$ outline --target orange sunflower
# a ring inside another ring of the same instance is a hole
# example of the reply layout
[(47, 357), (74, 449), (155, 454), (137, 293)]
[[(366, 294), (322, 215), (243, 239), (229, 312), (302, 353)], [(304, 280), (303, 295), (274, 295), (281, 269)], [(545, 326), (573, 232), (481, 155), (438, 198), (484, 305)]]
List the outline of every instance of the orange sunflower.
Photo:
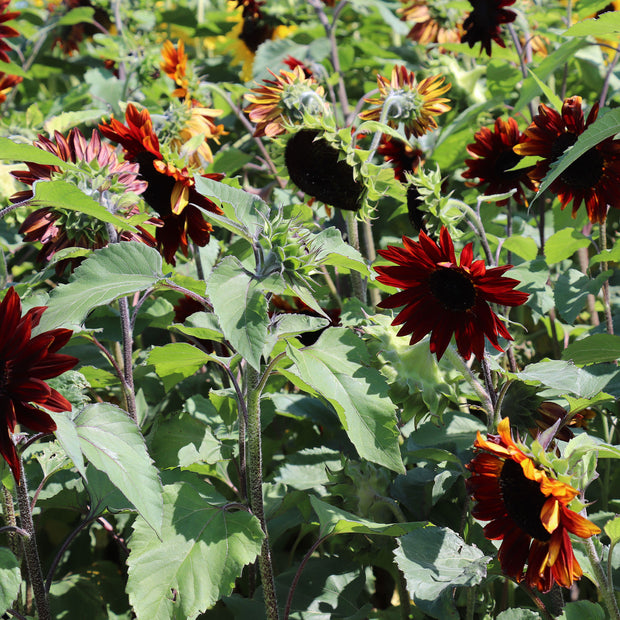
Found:
[[(617, 189), (620, 185), (620, 140), (609, 137), (590, 149), (564, 170), (550, 185), (549, 190), (557, 196), (563, 209), (572, 201), (572, 216), (575, 217), (581, 203), (585, 202), (589, 219), (593, 223), (605, 221), (609, 207), (620, 208), (620, 194)], [(574, 96), (564, 100), (561, 114), (542, 103), (539, 107), (539, 112), (525, 132), (525, 140), (514, 147), (514, 152), (521, 156), (537, 156), (542, 157), (528, 176), (534, 181), (539, 182), (546, 176), (552, 165), (567, 149), (575, 144), (580, 134), (597, 119), (598, 111), (598, 103), (592, 107), (585, 122), (582, 106), (582, 97)]]
[(170, 40), (164, 42), (161, 53), (163, 59), (160, 64), (162, 71), (175, 82), (177, 88), (173, 91), (172, 96), (182, 99), (186, 98), (188, 94), (189, 81), (187, 77), (187, 61), (188, 57), (185, 53), (183, 40), (179, 40), (176, 48)]
[(363, 120), (385, 121), (390, 127), (397, 127), (401, 122), (404, 126), (405, 133), (408, 139), (411, 135), (419, 137), (436, 128), (437, 124), (434, 117), (450, 110), (451, 106), (447, 105), (449, 100), (440, 96), (450, 89), (451, 84), (444, 84), (444, 78), (438, 75), (426, 78), (418, 83), (413, 72), (408, 71), (404, 66), (398, 65), (393, 68), (390, 80), (378, 74), (377, 79), (380, 96), (364, 99), (375, 107), (363, 112), (359, 116)]
[(251, 103), (245, 110), (252, 122), (256, 123), (254, 137), (265, 136), (272, 138), (286, 132), (285, 123), (301, 122), (305, 112), (314, 116), (321, 115), (327, 111), (327, 105), (324, 99), (324, 90), (313, 77), (306, 77), (303, 67), (297, 64), (291, 71), (281, 70), (279, 77), (269, 71), (276, 80), (262, 80), (266, 85), (253, 89), (243, 96)]
[(472, 515), (477, 519), (490, 522), (484, 527), (484, 535), (491, 540), (502, 540), (498, 555), (503, 573), (519, 582), (525, 580), (528, 586), (547, 593), (555, 583), (567, 588), (582, 576), (582, 570), (574, 555), (569, 533), (585, 538), (600, 533), (600, 529), (586, 518), (567, 507), (578, 494), (578, 490), (552, 477), (531, 459), (512, 438), (509, 419), (505, 417), (498, 425), (498, 435), (488, 435), (485, 441), (479, 431), (473, 447), (479, 452), (467, 466), (472, 475), (466, 482), (468, 490), (476, 502)]

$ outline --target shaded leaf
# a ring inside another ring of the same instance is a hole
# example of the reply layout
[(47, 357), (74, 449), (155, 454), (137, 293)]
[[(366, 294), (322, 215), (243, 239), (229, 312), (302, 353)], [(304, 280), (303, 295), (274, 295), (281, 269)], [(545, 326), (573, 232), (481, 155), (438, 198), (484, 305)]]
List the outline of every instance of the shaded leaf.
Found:
[[(554, 290), (554, 297), (556, 304), (558, 310), (566, 322), (573, 323), (577, 316), (583, 309), (585, 305), (589, 294), (596, 295), (600, 290), (604, 282), (609, 278), (612, 273), (610, 270), (599, 274), (594, 280), (576, 269), (569, 269), (558, 277)], [(569, 359), (564, 356), (565, 350), (562, 358)]]
[(12, 606), (18, 595), (22, 580), (20, 567), (21, 563), (8, 548), (0, 547), (0, 613), (4, 614)]

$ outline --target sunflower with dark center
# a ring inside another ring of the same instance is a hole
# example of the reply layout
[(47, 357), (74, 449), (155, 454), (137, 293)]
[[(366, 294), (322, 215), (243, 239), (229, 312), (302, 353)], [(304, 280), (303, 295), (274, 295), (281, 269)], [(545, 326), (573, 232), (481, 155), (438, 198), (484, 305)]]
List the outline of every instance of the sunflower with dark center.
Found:
[(458, 43), (460, 39), (460, 29), (458, 23), (460, 16), (460, 12), (452, 7), (444, 0), (436, 0), (432, 2), (425, 0), (402, 0), (406, 5), (397, 10), (402, 20), (413, 25), (407, 36), (411, 40), (424, 45), (435, 43)]
[(8, 11), (10, 0), (0, 0), (0, 61), (8, 63), (9, 59), (7, 52), (11, 51), (12, 49), (3, 39), (16, 37), (19, 36), (19, 32), (10, 26), (6, 25), (7, 22), (16, 18), (21, 14), (19, 11), (10, 12)]
[(391, 246), (377, 253), (398, 265), (378, 266), (374, 268), (379, 275), (377, 280), (383, 284), (403, 289), (382, 301), (378, 307), (389, 309), (405, 306), (391, 324), (401, 326), (397, 336), (411, 335), (410, 344), (418, 343), (426, 334), (431, 334), (430, 351), (441, 358), (454, 334), (458, 351), (465, 360), (469, 359), (472, 353), (479, 359), (484, 357), (485, 335), (496, 350), (502, 351), (497, 336), (513, 340), (504, 325), (490, 307), (490, 302), (510, 307), (524, 304), (529, 294), (513, 289), (519, 284), (518, 280), (502, 277), (513, 265), (487, 269), (483, 260), (473, 260), (472, 244), (465, 245), (458, 264), (449, 231), (442, 226), (439, 245), (422, 231), (418, 242), (403, 236), (404, 247)]
[[(40, 134), (34, 146), (55, 155), (64, 161), (74, 163), (79, 170), (71, 169), (63, 170), (58, 166), (25, 162), (28, 167), (27, 171), (12, 171), (12, 175), (26, 185), (33, 186), (35, 182), (61, 180), (74, 184), (111, 212), (127, 219), (139, 212), (140, 195), (147, 187), (146, 183), (138, 178), (138, 165), (127, 162), (119, 162), (115, 151), (111, 145), (101, 142), (99, 133), (95, 130), (88, 141), (78, 129), (72, 129), (66, 138), (56, 130), (53, 141)], [(75, 210), (52, 207), (43, 207), (29, 214), (20, 228), (26, 242), (40, 241), (43, 245), (37, 259), (48, 262), (57, 251), (68, 247), (80, 247), (95, 249), (105, 246), (109, 241), (109, 234), (105, 223)], [(155, 239), (144, 229), (138, 226), (136, 232), (122, 230), (119, 234), (120, 240), (135, 240), (155, 247)], [(34, 195), (33, 189), (16, 192), (9, 200), (14, 203), (30, 200)], [(56, 266), (57, 274), (62, 273), (68, 261), (61, 261)], [(75, 267), (79, 259), (69, 261)]]
[(45, 380), (58, 376), (71, 369), (78, 363), (79, 359), (58, 352), (69, 340), (73, 332), (67, 329), (58, 329), (42, 332), (35, 336), (31, 336), (32, 329), (37, 326), (46, 307), (33, 307), (23, 317), (20, 297), (11, 286), (0, 304), (0, 323), (2, 327), (0, 334), (0, 404), (5, 420), (0, 433), (0, 452), (10, 467), (17, 482), (21, 481), (19, 459), (12, 436), (18, 423), (36, 432), (51, 433), (57, 428), (54, 420), (42, 407), (53, 412), (71, 411), (71, 405), (67, 399), (47, 384)]
[[(488, 128), (483, 128), (474, 135), (474, 143), (467, 145), (467, 151), (475, 158), (464, 160), (468, 168), (462, 175), (466, 179), (478, 179), (478, 181), (469, 181), (465, 183), (469, 187), (483, 187), (485, 195), (504, 193), (515, 189), (514, 199), (520, 204), (528, 204), (524, 192), (524, 186), (533, 191), (537, 188), (528, 175), (533, 166), (516, 170), (511, 170), (522, 160), (522, 156), (515, 153), (513, 148), (524, 141), (525, 137), (519, 129), (516, 121), (512, 117), (505, 121), (498, 117), (492, 130)], [(507, 205), (509, 198), (497, 202), (498, 206)]]
[(498, 555), (503, 573), (519, 582), (525, 580), (529, 587), (548, 592), (555, 583), (567, 588), (582, 576), (582, 570), (574, 555), (569, 533), (585, 539), (601, 532), (592, 522), (567, 507), (580, 491), (552, 477), (534, 462), (512, 438), (509, 419), (505, 417), (498, 426), (498, 435), (488, 435), (485, 441), (479, 433), (473, 447), (479, 452), (467, 466), (472, 475), (466, 482), (468, 491), (476, 502), (472, 515), (477, 519), (490, 522), (484, 527), (484, 535), (491, 540), (502, 540)]
[(435, 117), (450, 110), (449, 100), (440, 96), (450, 90), (451, 84), (444, 84), (444, 78), (438, 75), (426, 78), (418, 82), (414, 73), (409, 71), (403, 65), (398, 65), (393, 68), (390, 80), (380, 75), (376, 76), (380, 96), (363, 99), (374, 106), (358, 115), (363, 120), (382, 121), (395, 128), (402, 122), (407, 139), (413, 136), (419, 137), (432, 130), (437, 128)]
[[(608, 207), (620, 208), (620, 142), (612, 136), (600, 142), (581, 156), (560, 174), (548, 188), (557, 197), (563, 209), (572, 201), (572, 216), (575, 217), (581, 203), (585, 202), (589, 220), (593, 223), (602, 222), (606, 219)], [(567, 149), (575, 144), (579, 136), (596, 120), (598, 113), (598, 103), (592, 107), (585, 122), (581, 97), (573, 96), (564, 101), (561, 114), (543, 104), (539, 105), (539, 112), (525, 132), (525, 140), (513, 148), (517, 154), (523, 156), (542, 156), (528, 176), (533, 180), (539, 182), (547, 175), (553, 162), (563, 155)]]
[(394, 171), (394, 177), (399, 181), (405, 183), (407, 180), (405, 172), (415, 173), (419, 167), (425, 160), (423, 151), (417, 147), (412, 146), (404, 141), (393, 139), (383, 134), (376, 152), (383, 157), (385, 162), (391, 165)]
[(286, 132), (285, 124), (292, 124), (302, 122), (304, 114), (321, 116), (328, 111), (324, 90), (313, 77), (306, 77), (303, 68), (299, 65), (294, 67), (292, 71), (281, 70), (279, 76), (268, 70), (275, 80), (263, 80), (264, 85), (260, 85), (243, 96), (251, 103), (244, 110), (256, 127), (253, 137), (266, 136), (272, 138)]
[[(98, 125), (104, 136), (118, 143), (123, 147), (126, 160), (138, 163), (141, 179), (148, 183), (142, 197), (158, 214), (164, 224), (156, 229), (157, 247), (171, 266), (176, 264), (175, 253), (179, 249), (188, 257), (189, 237), (198, 246), (203, 247), (208, 243), (213, 229), (210, 223), (205, 220), (200, 209), (219, 214), (223, 213), (218, 206), (196, 190), (193, 175), (186, 167), (180, 168), (165, 159), (160, 150), (159, 140), (153, 128), (151, 117), (147, 110), (138, 111), (134, 104), (128, 104), (126, 111), (126, 126), (113, 118), (108, 122)], [(224, 176), (219, 174), (201, 175), (219, 181)]]
[(340, 159), (341, 152), (333, 146), (315, 130), (303, 129), (296, 133), (288, 140), (285, 150), (285, 162), (291, 181), (301, 190), (310, 196), (328, 205), (350, 211), (358, 211), (362, 205), (361, 199), (365, 189), (363, 184), (355, 178), (353, 167), (344, 159)]
[(463, 24), (464, 33), (461, 37), (461, 42), (467, 43), (471, 49), (476, 43), (480, 42), (482, 51), (483, 48), (487, 55), (491, 56), (492, 40), (502, 47), (506, 47), (502, 37), (501, 26), (512, 22), (516, 19), (516, 12), (505, 8), (514, 4), (515, 0), (468, 0), (474, 9), (466, 18)]

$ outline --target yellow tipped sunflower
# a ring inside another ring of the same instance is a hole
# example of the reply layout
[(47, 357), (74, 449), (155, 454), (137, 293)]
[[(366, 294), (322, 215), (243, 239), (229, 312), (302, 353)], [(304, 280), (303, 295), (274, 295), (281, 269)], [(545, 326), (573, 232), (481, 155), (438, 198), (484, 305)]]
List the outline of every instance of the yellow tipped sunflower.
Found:
[(419, 137), (436, 128), (437, 124), (434, 117), (450, 110), (449, 100), (440, 96), (450, 90), (451, 84), (444, 84), (444, 78), (438, 75), (426, 78), (418, 83), (413, 72), (408, 71), (404, 66), (398, 65), (393, 68), (390, 80), (378, 74), (377, 79), (380, 96), (371, 98), (366, 98), (365, 101), (375, 106), (359, 115), (362, 120), (373, 120), (387, 123), (390, 127), (396, 127), (402, 122), (407, 137), (414, 136)]
[(306, 77), (303, 70), (300, 66), (295, 66), (292, 71), (281, 70), (279, 77), (270, 71), (276, 80), (262, 80), (266, 84), (253, 89), (244, 96), (251, 103), (245, 110), (252, 122), (256, 123), (255, 137), (260, 136), (266, 136), (271, 138), (286, 132), (285, 123), (291, 123), (300, 122), (305, 112), (313, 116), (322, 115), (328, 110), (324, 97), (324, 88), (318, 84), (313, 77)]
[(179, 40), (176, 49), (170, 40), (164, 42), (161, 52), (162, 59), (160, 66), (163, 72), (174, 81), (177, 87), (172, 93), (172, 97), (185, 98), (188, 94), (189, 81), (187, 77), (187, 62), (188, 58), (185, 53), (183, 40)]

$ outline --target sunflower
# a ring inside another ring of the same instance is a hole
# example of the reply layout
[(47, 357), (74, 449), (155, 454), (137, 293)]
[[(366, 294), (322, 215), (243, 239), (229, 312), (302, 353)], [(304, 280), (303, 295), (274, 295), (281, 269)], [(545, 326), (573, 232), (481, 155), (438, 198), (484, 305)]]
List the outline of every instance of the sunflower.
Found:
[(458, 25), (460, 14), (457, 10), (450, 7), (442, 0), (437, 0), (431, 3), (426, 0), (402, 0), (406, 5), (397, 10), (402, 20), (413, 25), (406, 37), (423, 45), (434, 43), (458, 43), (460, 39), (460, 29)]
[[(139, 171), (137, 164), (118, 161), (116, 153), (112, 146), (101, 142), (99, 133), (95, 130), (88, 141), (78, 129), (72, 129), (66, 137), (56, 131), (52, 140), (40, 135), (34, 146), (57, 156), (64, 161), (75, 163), (80, 171), (64, 171), (56, 166), (25, 162), (29, 170), (11, 172), (13, 176), (26, 185), (32, 186), (37, 182), (56, 180), (65, 180), (73, 183), (109, 210), (123, 217), (130, 217), (138, 213), (139, 196), (146, 188), (146, 183), (138, 178)], [(28, 215), (20, 228), (20, 233), (24, 234), (27, 242), (41, 241), (42, 245), (38, 259), (47, 263), (58, 250), (70, 247), (83, 247), (93, 249), (105, 246), (110, 239), (105, 223), (77, 211), (44, 206)], [(121, 230), (119, 239), (140, 241), (151, 246), (155, 246), (155, 240), (144, 228), (138, 227), (136, 232)], [(10, 199), (13, 203), (29, 200), (34, 196), (33, 189), (16, 192)], [(68, 262), (60, 261), (56, 268), (57, 273), (61, 273)]]
[(177, 88), (173, 91), (172, 96), (182, 99), (186, 98), (188, 94), (189, 81), (187, 77), (187, 62), (188, 58), (185, 53), (183, 40), (179, 40), (176, 49), (171, 41), (166, 40), (163, 45), (161, 52), (162, 56), (162, 60), (160, 64), (161, 69), (168, 77), (174, 81)]
[(0, 452), (10, 467), (17, 482), (21, 482), (19, 459), (12, 437), (17, 423), (37, 432), (52, 433), (56, 428), (56, 423), (42, 407), (53, 412), (71, 411), (71, 403), (44, 381), (57, 376), (71, 369), (78, 363), (79, 359), (58, 352), (69, 340), (73, 332), (67, 329), (58, 329), (42, 332), (32, 338), (31, 331), (37, 326), (46, 307), (32, 307), (23, 317), (20, 297), (11, 286), (0, 304), (0, 322), (2, 326), (0, 333), (0, 403), (5, 420), (0, 433)]
[(7, 52), (12, 49), (3, 39), (15, 37), (19, 36), (19, 32), (5, 23), (11, 20), (17, 18), (21, 13), (17, 11), (11, 12), (7, 11), (11, 0), (0, 0), (0, 61), (9, 63), (9, 59)]
[[(617, 190), (620, 185), (620, 141), (609, 137), (586, 152), (560, 174), (550, 186), (550, 191), (557, 196), (563, 209), (572, 201), (572, 216), (575, 217), (581, 203), (585, 202), (589, 219), (593, 224), (606, 220), (608, 207), (620, 208), (620, 195)], [(574, 145), (580, 134), (595, 121), (598, 113), (598, 103), (592, 107), (585, 122), (581, 97), (574, 96), (564, 100), (561, 114), (543, 104), (539, 105), (539, 112), (525, 132), (525, 141), (514, 147), (515, 153), (522, 156), (542, 156), (529, 175), (532, 180), (539, 182), (547, 175), (552, 164), (570, 147)]]
[(393, 68), (390, 81), (379, 74), (377, 80), (380, 96), (372, 98), (366, 98), (365, 101), (375, 107), (359, 114), (361, 120), (385, 121), (390, 127), (397, 127), (401, 122), (404, 126), (405, 133), (408, 139), (412, 135), (419, 137), (436, 128), (437, 124), (434, 117), (450, 110), (449, 100), (440, 96), (450, 89), (450, 84), (443, 84), (444, 78), (438, 75), (426, 78), (418, 83), (413, 72), (409, 72), (404, 66), (398, 65)]
[(23, 81), (23, 77), (11, 75), (0, 72), (0, 103), (6, 102), (6, 97), (10, 90)]
[(407, 180), (405, 172), (414, 173), (418, 170), (420, 165), (424, 163), (424, 153), (420, 149), (400, 140), (393, 139), (383, 133), (377, 150), (377, 154), (382, 155), (385, 161), (392, 166), (394, 173), (394, 177), (404, 184)]
[(504, 418), (498, 425), (498, 435), (489, 435), (485, 441), (479, 433), (473, 447), (480, 451), (467, 466), (472, 475), (466, 482), (468, 490), (476, 502), (472, 515), (477, 519), (490, 522), (484, 528), (484, 535), (491, 540), (502, 540), (498, 555), (503, 572), (518, 582), (524, 581), (532, 588), (548, 593), (554, 583), (567, 588), (583, 574), (574, 555), (569, 533), (585, 538), (600, 533), (600, 528), (567, 507), (578, 494), (578, 490), (554, 478), (534, 462), (511, 437), (509, 418)]
[(501, 35), (501, 25), (513, 22), (516, 18), (515, 12), (504, 7), (514, 4), (515, 0), (469, 0), (473, 10), (466, 18), (463, 24), (464, 33), (461, 37), (461, 42), (466, 42), (471, 49), (479, 41), (481, 45), (481, 50), (484, 49), (488, 56), (491, 56), (491, 42), (494, 41), (502, 47), (506, 47)]
[[(525, 138), (519, 129), (516, 121), (512, 117), (505, 121), (499, 117), (495, 122), (493, 129), (483, 128), (474, 135), (475, 142), (467, 146), (467, 151), (475, 158), (464, 160), (468, 168), (462, 175), (465, 179), (473, 179), (478, 178), (478, 182), (467, 181), (466, 185), (470, 187), (483, 186), (485, 195), (504, 193), (516, 188), (514, 196), (519, 204), (528, 204), (523, 190), (523, 186), (535, 191), (535, 185), (528, 175), (534, 166), (516, 170), (512, 170), (521, 160), (523, 156), (515, 154), (513, 147), (522, 142)], [(509, 198), (497, 202), (498, 206), (507, 205)]]
[(266, 84), (253, 89), (244, 95), (251, 104), (244, 109), (252, 122), (256, 123), (254, 137), (265, 136), (272, 138), (287, 131), (284, 125), (302, 121), (305, 113), (315, 116), (324, 114), (328, 109), (324, 97), (324, 90), (313, 77), (306, 77), (302, 66), (297, 65), (291, 71), (281, 70), (279, 76), (269, 71), (276, 80), (262, 80)]
[[(175, 254), (179, 248), (186, 257), (188, 253), (189, 236), (200, 247), (205, 246), (209, 241), (213, 229), (210, 223), (205, 220), (200, 209), (220, 214), (222, 212), (217, 205), (196, 190), (193, 175), (187, 167), (178, 167), (173, 161), (167, 161), (160, 149), (159, 139), (154, 131), (150, 115), (147, 110), (138, 111), (134, 104), (128, 104), (125, 115), (126, 125), (113, 118), (99, 125), (100, 130), (104, 136), (122, 146), (126, 160), (138, 163), (141, 179), (148, 183), (142, 197), (158, 214), (163, 223), (156, 231), (157, 247), (169, 264), (176, 265)], [(217, 180), (221, 179), (223, 175), (215, 174), (202, 175)]]
[(380, 308), (406, 307), (394, 318), (393, 325), (402, 325), (397, 336), (411, 334), (410, 345), (414, 344), (430, 333), (430, 351), (441, 358), (454, 333), (458, 350), (464, 359), (469, 359), (472, 352), (479, 360), (484, 356), (485, 335), (496, 350), (503, 351), (498, 342), (498, 336), (513, 340), (504, 325), (488, 304), (495, 303), (506, 306), (519, 306), (527, 300), (529, 294), (512, 289), (519, 284), (518, 280), (502, 277), (513, 265), (487, 269), (483, 260), (473, 261), (472, 243), (466, 245), (457, 264), (453, 243), (448, 230), (442, 226), (439, 245), (422, 231), (417, 242), (403, 236), (404, 248), (391, 246), (377, 253), (398, 265), (377, 266), (378, 282), (404, 290), (388, 297), (379, 304)]

